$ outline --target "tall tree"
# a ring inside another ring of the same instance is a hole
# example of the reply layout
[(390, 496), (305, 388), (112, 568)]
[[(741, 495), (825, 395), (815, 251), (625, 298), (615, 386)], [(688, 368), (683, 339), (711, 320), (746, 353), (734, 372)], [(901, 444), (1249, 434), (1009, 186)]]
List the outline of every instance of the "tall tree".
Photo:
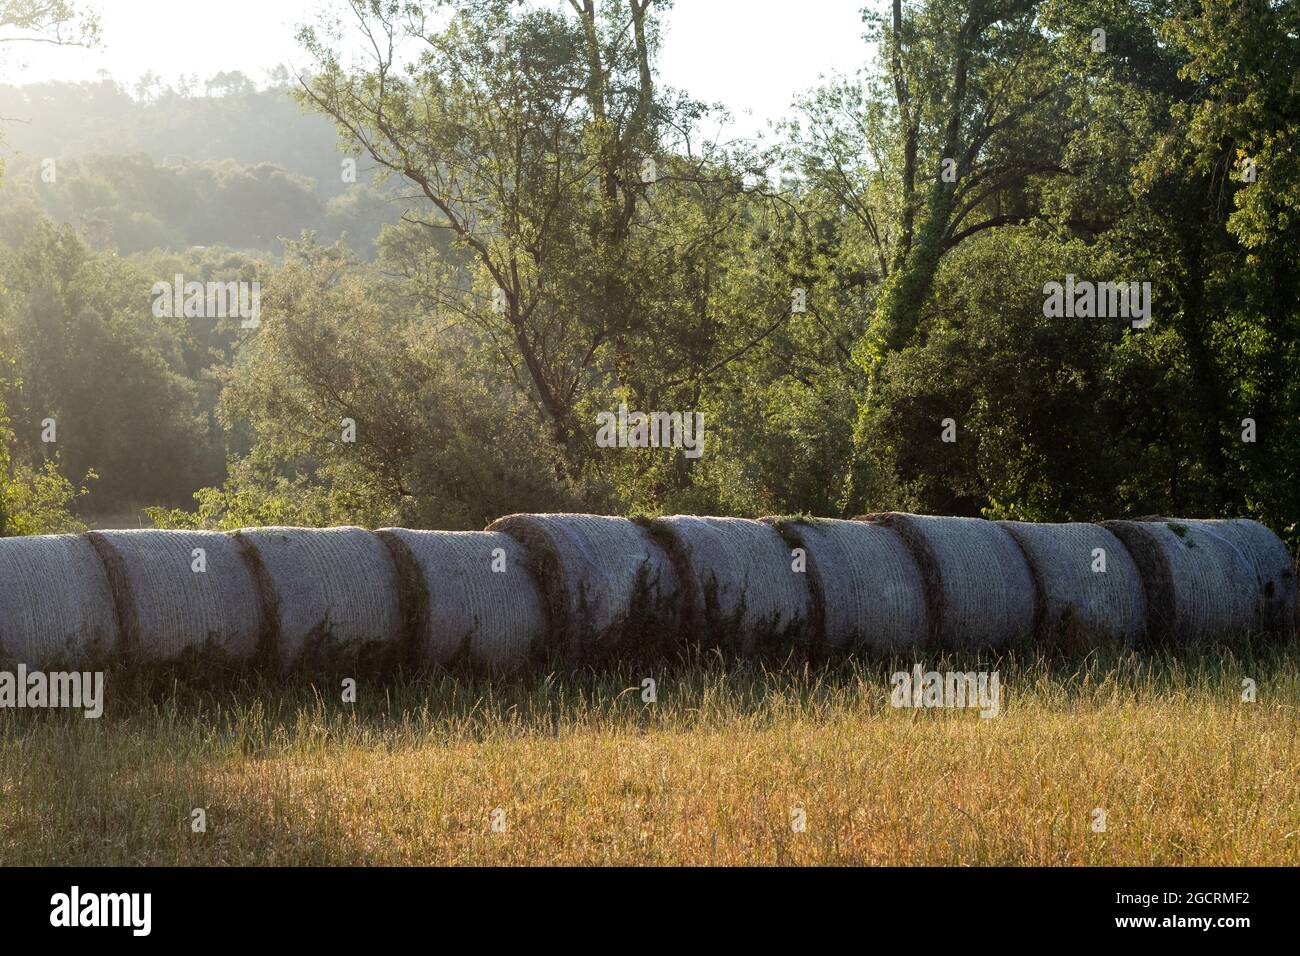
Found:
[(100, 40), (100, 29), (97, 15), (68, 0), (0, 0), (0, 45), (12, 45), (24, 43), (36, 43), (77, 46), (92, 46)]
[[(648, 185), (642, 171), (656, 153), (658, 116), (651, 61), (656, 33), (648, 0), (572, 3), (576, 17), (541, 8), (515, 13), (507, 0), (453, 4), (449, 23), (436, 29), (423, 9), (386, 0), (349, 0), (355, 28), (371, 55), (364, 67), (346, 67), (326, 36), (308, 28), (301, 37), (316, 61), (311, 79), (303, 83), (303, 98), (338, 122), (348, 144), (414, 186), (425, 207), (407, 218), (431, 232), (450, 234), (463, 260), (448, 262), (427, 289), (441, 311), (468, 324), (489, 341), (549, 424), (557, 442), (575, 446), (575, 408), (593, 373), (593, 363), (636, 322), (636, 310), (629, 307), (620, 251)], [(403, 71), (395, 53), (404, 40), (419, 44), (420, 56)], [(466, 282), (461, 263), (472, 264), (472, 281)]]
[(1061, 159), (1069, 127), (1059, 121), (1067, 95), (1035, 0), (893, 0), (888, 12), (864, 11), (868, 38), (879, 43), (881, 65), (863, 84), (846, 83), (828, 87), (806, 102), (795, 145), (795, 158), (811, 181), (832, 192), (865, 227), (883, 283), (871, 334), (864, 344), (864, 357), (874, 359), (905, 346), (913, 336), (942, 255), (970, 237), (1004, 225), (1028, 222), (1041, 214), (1037, 180), (1064, 172)]

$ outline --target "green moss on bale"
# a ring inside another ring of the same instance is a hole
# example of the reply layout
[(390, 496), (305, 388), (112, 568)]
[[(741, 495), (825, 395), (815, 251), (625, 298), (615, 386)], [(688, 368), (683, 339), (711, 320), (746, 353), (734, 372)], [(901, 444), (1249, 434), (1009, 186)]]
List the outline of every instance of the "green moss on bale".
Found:
[(441, 532), (390, 528), (376, 533), (399, 546), (407, 556), (402, 563), (419, 577), (404, 588), (404, 612), (416, 628), (414, 659), (420, 664), (453, 665), (459, 663), (495, 671), (511, 671), (526, 664), (542, 645), (546, 622), (541, 593), (530, 572), (526, 550), (510, 535), (498, 532)]
[(807, 653), (813, 645), (812, 607), (807, 574), (794, 571), (789, 547), (769, 524), (746, 519), (685, 516), (671, 516), (655, 520), (656, 528), (683, 573), (690, 593), (689, 605), (696, 610), (691, 626), (693, 639), (704, 646), (713, 646), (738, 655), (788, 656), (792, 652)]
[(643, 527), (623, 517), (575, 514), (521, 514), (500, 518), (486, 530), (508, 534), (521, 544), (541, 592), (547, 618), (547, 646), (550, 654), (568, 662), (593, 663), (658, 656), (676, 647), (679, 608), (677, 603), (678, 583), (670, 557)]

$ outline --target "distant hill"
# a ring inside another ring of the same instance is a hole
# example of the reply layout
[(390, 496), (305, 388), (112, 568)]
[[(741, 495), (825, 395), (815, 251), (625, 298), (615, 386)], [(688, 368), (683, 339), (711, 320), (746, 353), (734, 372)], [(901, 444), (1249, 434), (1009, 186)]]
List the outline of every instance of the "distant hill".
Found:
[[(353, 249), (367, 257), (382, 224), (398, 220), (403, 206), (370, 184), (364, 161), (357, 164), (356, 182), (344, 181), (343, 160), (332, 123), (304, 111), (291, 96), (289, 83), (259, 89), (240, 73), (224, 73), (195, 88), (174, 89), (144, 80), (131, 92), (112, 79), (80, 84), (49, 82), (21, 86), (0, 85), (0, 155), (5, 158), (6, 174), (0, 194), (0, 213), (26, 206), (78, 227), (91, 244), (124, 253), (212, 244), (279, 253), (279, 238), (313, 230), (329, 242), (346, 233)], [(56, 182), (42, 178), (42, 161), (55, 160)]]

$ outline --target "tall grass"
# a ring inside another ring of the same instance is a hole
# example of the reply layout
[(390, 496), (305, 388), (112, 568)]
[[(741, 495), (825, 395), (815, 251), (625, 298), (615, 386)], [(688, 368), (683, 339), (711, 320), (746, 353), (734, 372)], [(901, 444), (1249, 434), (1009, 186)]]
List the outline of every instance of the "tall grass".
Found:
[[(1001, 715), (983, 720), (972, 711), (895, 709), (888, 704), (889, 675), (914, 661), (845, 662), (822, 667), (726, 663), (708, 655), (643, 669), (543, 674), (498, 681), (461, 673), (359, 677), (356, 704), (341, 701), (340, 674), (268, 678), (241, 671), (212, 676), (190, 669), (109, 673), (105, 716), (87, 721), (77, 712), (0, 711), (0, 864), (365, 864), (627, 863), (1114, 864), (1295, 864), (1300, 860), (1300, 650), (1295, 647), (1225, 650), (1207, 656), (1094, 654), (1089, 657), (930, 661), (927, 670), (998, 668), (1003, 690)], [(1242, 702), (1243, 677), (1257, 682), (1257, 702)], [(642, 680), (656, 679), (657, 702), (643, 702)], [(207, 810), (206, 833), (191, 829), (194, 808)]]

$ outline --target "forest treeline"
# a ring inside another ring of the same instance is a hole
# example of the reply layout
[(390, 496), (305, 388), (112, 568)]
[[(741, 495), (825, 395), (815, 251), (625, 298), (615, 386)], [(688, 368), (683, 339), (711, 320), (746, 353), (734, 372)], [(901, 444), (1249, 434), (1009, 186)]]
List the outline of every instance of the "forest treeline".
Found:
[(225, 245), (237, 250), (279, 256), (282, 239), (309, 230), (328, 243), (346, 236), (349, 246), (368, 257), (381, 228), (401, 214), (389, 189), (374, 187), (361, 164), (345, 178), (344, 155), (337, 150), (333, 125), (324, 117), (303, 110), (294, 99), (286, 68), (278, 67), (261, 87), (240, 72), (220, 73), (204, 82), (184, 77), (171, 86), (149, 73), (128, 88), (106, 76), (95, 83), (48, 82), (21, 86), (0, 84), (0, 116), (10, 120), (4, 126), (7, 175), (0, 189), (0, 223), (9, 237), (23, 237), (41, 217), (73, 225), (92, 249), (128, 255), (159, 249), (182, 250), (195, 245)]
[[(714, 142), (715, 111), (659, 79), (661, 1), (585, 0), (538, 6), (495, 0), (418, 4), (354, 0), (342, 4), (348, 39), (306, 27), (299, 36), (311, 69), (260, 89), (229, 73), (204, 89), (45, 86), (40, 95), (73, 99), (53, 131), (32, 129), (0, 180), (0, 343), (6, 483), (0, 505), (5, 533), (37, 533), (137, 511), (164, 525), (358, 524), (471, 529), (513, 511), (848, 515), (886, 509), (1053, 520), (1160, 514), (1253, 516), (1300, 544), (1300, 305), (1300, 8), (1267, 0), (1120, 3), (1098, 0), (888, 0), (864, 9), (863, 71), (803, 94), (769, 143)], [(150, 289), (182, 273), (187, 279), (259, 282), (261, 323), (155, 316)], [(703, 415), (703, 450), (602, 447), (596, 417), (619, 408)], [(1049, 283), (1149, 283), (1150, 319), (1046, 315)], [(40, 180), (45, 156), (63, 157), (55, 184)], [(351, 184), (338, 175), (346, 156), (365, 172)], [(0, 89), (0, 116), (27, 92)]]

